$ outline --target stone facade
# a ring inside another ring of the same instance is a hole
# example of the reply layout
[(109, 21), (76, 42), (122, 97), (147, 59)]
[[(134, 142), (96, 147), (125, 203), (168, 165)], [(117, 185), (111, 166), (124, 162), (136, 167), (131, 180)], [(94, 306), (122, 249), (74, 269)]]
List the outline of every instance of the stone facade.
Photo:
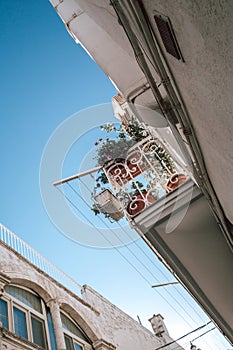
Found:
[[(82, 297), (77, 296), (44, 272), (36, 267), (0, 240), (0, 284), (1, 298), (6, 298), (5, 286), (16, 286), (20, 288), (25, 288), (35, 293), (43, 300), (44, 304), (50, 311), (54, 331), (56, 347), (57, 350), (64, 350), (68, 349), (64, 339), (64, 329), (61, 318), (61, 311), (70, 317), (80, 328), (85, 334), (90, 341), (86, 342), (80, 339), (80, 348), (83, 350), (115, 350), (113, 349), (125, 350), (134, 349), (154, 350), (164, 344), (164, 339), (155, 335), (132, 318), (107, 300), (87, 285), (83, 286), (81, 293)], [(12, 332), (12, 329), (0, 328), (0, 350), (4, 350), (41, 349), (41, 347), (28, 340), (22, 338)], [(50, 340), (47, 340), (47, 349), (52, 350)]]

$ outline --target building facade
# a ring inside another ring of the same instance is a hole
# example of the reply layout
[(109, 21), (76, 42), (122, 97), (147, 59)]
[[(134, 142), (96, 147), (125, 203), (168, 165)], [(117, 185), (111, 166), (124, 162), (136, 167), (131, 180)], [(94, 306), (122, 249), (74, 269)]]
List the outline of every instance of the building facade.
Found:
[[(87, 285), (80, 286), (63, 273), (41, 256), (18, 237), (1, 225), (0, 256), (0, 350), (31, 350), (35, 349), (58, 350), (112, 350), (116, 349), (123, 350), (136, 349), (154, 350), (172, 341), (164, 325), (162, 315), (154, 315), (151, 319), (154, 334), (140, 324)], [(73, 287), (68, 288), (53, 277), (55, 272), (65, 282), (73, 282)], [(167, 349), (182, 349), (178, 344), (174, 343)], [(69, 289), (78, 291), (81, 286), (79, 295)]]

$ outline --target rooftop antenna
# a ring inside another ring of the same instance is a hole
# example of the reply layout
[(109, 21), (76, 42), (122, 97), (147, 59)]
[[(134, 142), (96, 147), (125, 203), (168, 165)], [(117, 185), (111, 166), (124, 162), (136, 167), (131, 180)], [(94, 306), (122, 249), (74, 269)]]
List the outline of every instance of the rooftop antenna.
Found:
[(139, 315), (137, 315), (138, 321), (141, 326), (142, 324), (142, 323), (140, 319)]

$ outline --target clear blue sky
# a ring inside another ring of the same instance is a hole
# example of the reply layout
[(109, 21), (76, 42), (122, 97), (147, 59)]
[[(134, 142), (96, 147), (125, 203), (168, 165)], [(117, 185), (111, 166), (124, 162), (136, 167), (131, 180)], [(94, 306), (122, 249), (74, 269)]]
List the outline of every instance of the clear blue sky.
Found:
[[(203, 324), (208, 319), (180, 287), (169, 287), (169, 295), (166, 289), (160, 289), (160, 293), (174, 308), (173, 310), (157, 292), (151, 288), (150, 284), (157, 283), (156, 277), (161, 283), (173, 279), (142, 241), (137, 242), (149, 257), (150, 262), (134, 243), (128, 246), (143, 262), (152, 273), (148, 272), (130, 253), (127, 247), (120, 250), (149, 282), (149, 284), (113, 249), (97, 249), (74, 243), (59, 232), (49, 219), (43, 205), (40, 193), (39, 178), (40, 163), (44, 148), (50, 136), (59, 124), (78, 111), (91, 106), (110, 102), (112, 97), (116, 92), (110, 81), (80, 46), (76, 44), (67, 32), (60, 18), (47, 0), (0, 0), (0, 34), (1, 56), (0, 74), (1, 156), (1, 222), (46, 257), (82, 284), (88, 284), (134, 317), (139, 315), (144, 325), (149, 326), (146, 320), (155, 313), (161, 313), (164, 317), (169, 329), (174, 337), (180, 336), (191, 329)], [(221, 340), (219, 348), (226, 349)], [(174, 312), (175, 308), (185, 320)], [(214, 349), (213, 345), (209, 348), (205, 343), (205, 349)], [(179, 301), (180, 305), (174, 301), (173, 296)], [(181, 305), (187, 310), (185, 314)], [(211, 338), (206, 338), (209, 343)]]

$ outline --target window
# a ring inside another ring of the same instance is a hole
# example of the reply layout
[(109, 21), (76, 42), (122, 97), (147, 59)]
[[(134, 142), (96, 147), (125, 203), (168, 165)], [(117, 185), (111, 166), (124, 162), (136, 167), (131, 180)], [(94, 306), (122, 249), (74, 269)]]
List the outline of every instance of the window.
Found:
[(52, 317), (49, 309), (47, 306), (46, 311), (47, 315), (48, 331), (50, 340), (51, 350), (57, 350), (56, 345), (55, 335), (54, 328), (52, 320)]
[(46, 347), (45, 339), (46, 339), (45, 335), (44, 322), (38, 318), (34, 317), (36, 316), (31, 316), (32, 329), (33, 341), (35, 343), (45, 349)]
[(5, 289), (6, 292), (20, 301), (24, 304), (32, 308), (40, 313), (42, 313), (42, 309), (41, 300), (38, 296), (26, 290), (19, 288), (15, 286), (6, 286)]
[[(48, 328), (47, 315), (49, 312), (47, 308), (47, 311), (41, 298), (33, 292), (16, 286), (6, 286), (3, 299), (0, 299), (0, 320), (3, 327), (7, 328), (19, 336), (32, 342), (38, 345), (42, 348), (46, 350), (48, 349), (48, 338), (47, 334), (52, 330), (52, 322), (50, 319), (50, 328)], [(52, 350), (55, 350), (54, 344), (52, 344)]]
[(4, 328), (8, 328), (8, 319), (7, 306), (7, 302), (1, 299), (0, 300), (0, 318), (1, 326)]
[(72, 338), (68, 337), (70, 336), (64, 335), (66, 347), (66, 350), (73, 350), (72, 342)]
[(91, 344), (91, 342), (83, 330), (69, 317), (63, 313), (61, 313), (62, 327), (63, 325), (64, 333), (64, 337), (66, 346), (66, 350), (84, 350), (85, 348), (85, 343), (87, 344)]
[(20, 336), (26, 339), (28, 339), (27, 330), (26, 317), (26, 313), (19, 309), (14, 306), (13, 309), (14, 330), (15, 333)]
[(67, 330), (78, 337), (79, 338), (83, 339), (84, 341), (89, 342), (88, 338), (87, 337), (84, 333), (72, 320), (62, 313), (61, 314), (62, 325), (65, 330)]
[(70, 337), (66, 335), (64, 335), (66, 347), (66, 350), (83, 350), (83, 347), (82, 347)]
[(74, 343), (74, 346), (75, 350), (82, 350), (82, 349), (79, 344), (78, 345), (75, 341)]

